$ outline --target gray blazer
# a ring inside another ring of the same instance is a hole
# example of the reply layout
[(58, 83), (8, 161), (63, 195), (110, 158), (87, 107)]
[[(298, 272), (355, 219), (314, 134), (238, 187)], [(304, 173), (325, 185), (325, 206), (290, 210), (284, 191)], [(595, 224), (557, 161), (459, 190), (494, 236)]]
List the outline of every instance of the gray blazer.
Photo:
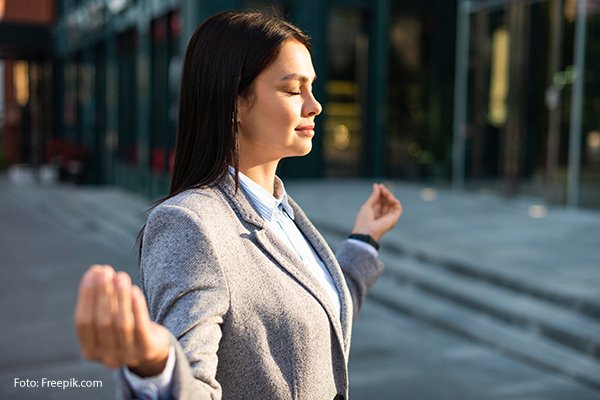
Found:
[[(151, 318), (170, 330), (177, 351), (172, 390), (173, 397), (179, 399), (242, 399), (246, 400), (295, 399), (345, 399), (348, 392), (348, 359), (353, 316), (357, 314), (368, 289), (382, 272), (383, 266), (379, 259), (366, 249), (345, 241), (335, 256), (299, 206), (291, 199), (296, 224), (324, 262), (334, 280), (341, 302), (341, 317), (337, 318), (325, 291), (305, 268), (302, 261), (268, 227), (241, 190), (235, 192), (233, 178), (229, 175), (217, 186), (186, 191), (162, 203), (151, 212), (145, 229), (141, 262), (141, 279)], [(119, 369), (116, 374), (118, 398), (130, 399), (134, 396)]]

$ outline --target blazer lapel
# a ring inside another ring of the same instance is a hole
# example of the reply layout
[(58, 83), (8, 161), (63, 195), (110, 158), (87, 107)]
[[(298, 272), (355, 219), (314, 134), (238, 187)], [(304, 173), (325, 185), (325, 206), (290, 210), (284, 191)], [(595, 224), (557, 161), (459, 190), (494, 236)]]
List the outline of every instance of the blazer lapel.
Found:
[(332, 253), (327, 251), (328, 247), (316, 230), (301, 211), (295, 202), (290, 202), (293, 208), (297, 226), (311, 244), (326, 266), (333, 278), (340, 297), (341, 307), (340, 319), (338, 319), (328, 298), (320, 284), (311, 274), (302, 267), (304, 265), (297, 255), (293, 253), (283, 241), (267, 228), (265, 222), (255, 209), (241, 189), (235, 192), (235, 185), (232, 177), (228, 174), (224, 181), (217, 186), (225, 195), (232, 208), (240, 218), (258, 228), (253, 233), (257, 242), (270, 257), (285, 270), (321, 304), (329, 319), (344, 354), (347, 358), (349, 347), (349, 328), (348, 323), (351, 319), (352, 310), (348, 306), (350, 297), (347, 287), (342, 283), (343, 277)]
[(340, 344), (344, 344), (341, 322), (334, 311), (330, 300), (325, 294), (324, 290), (321, 285), (304, 267), (303, 261), (295, 254), (270, 230), (266, 229), (256, 232), (256, 238), (261, 247), (284, 269), (310, 293), (314, 296), (324, 309), (338, 337)]
[(351, 297), (344, 275), (334, 254), (325, 240), (311, 222), (303, 211), (294, 200), (288, 197), (289, 202), (294, 211), (295, 220), (296, 224), (315, 250), (327, 268), (333, 279), (340, 298), (341, 306), (341, 322), (344, 338), (344, 344), (346, 351), (349, 351), (352, 319), (353, 314)]

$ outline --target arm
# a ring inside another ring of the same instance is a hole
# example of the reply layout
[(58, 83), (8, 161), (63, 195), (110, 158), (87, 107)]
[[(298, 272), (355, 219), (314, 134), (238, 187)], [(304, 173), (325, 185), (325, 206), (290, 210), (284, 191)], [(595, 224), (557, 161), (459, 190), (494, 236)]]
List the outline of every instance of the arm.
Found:
[(375, 250), (366, 248), (367, 244), (364, 245), (356, 243), (351, 239), (344, 241), (337, 251), (336, 255), (344, 276), (352, 298), (353, 306), (354, 318), (356, 318), (362, 306), (365, 297), (370, 287), (372, 286), (383, 271), (384, 267)]
[[(377, 251), (365, 243), (357, 243), (352, 239), (348, 239), (341, 245), (336, 254), (346, 280), (353, 301), (354, 317), (356, 318), (369, 288), (373, 285), (382, 272), (384, 267), (378, 256)], [(356, 233), (369, 235), (378, 242), (382, 236), (396, 225), (403, 211), (400, 203), (388, 189), (383, 184), (374, 184), (372, 194), (361, 207), (356, 217), (352, 233)]]
[(186, 209), (175, 206), (159, 206), (150, 216), (145, 230), (141, 263), (142, 279), (151, 319), (164, 326), (172, 333), (171, 341), (175, 347), (176, 358), (172, 381), (172, 394), (174, 398), (217, 399), (221, 397), (221, 388), (216, 379), (217, 361), (217, 352), (222, 333), (220, 328), (229, 305), (229, 295), (226, 283), (206, 227), (197, 215)]
[[(139, 377), (150, 377), (164, 372), (171, 346), (175, 351), (175, 362), (169, 397), (180, 399), (221, 399), (221, 387), (216, 380), (217, 352), (221, 336), (221, 325), (229, 307), (229, 292), (209, 235), (214, 228), (208, 230), (198, 216), (184, 208), (163, 205), (156, 208), (149, 218), (144, 237), (142, 260), (142, 280), (146, 290), (148, 307), (141, 289), (131, 283), (130, 276), (123, 272), (116, 273), (109, 265), (92, 265), (81, 279), (74, 318), (82, 354), (87, 359), (99, 362), (110, 368), (126, 366)], [(117, 397), (121, 399), (136, 398), (119, 367), (116, 374)]]

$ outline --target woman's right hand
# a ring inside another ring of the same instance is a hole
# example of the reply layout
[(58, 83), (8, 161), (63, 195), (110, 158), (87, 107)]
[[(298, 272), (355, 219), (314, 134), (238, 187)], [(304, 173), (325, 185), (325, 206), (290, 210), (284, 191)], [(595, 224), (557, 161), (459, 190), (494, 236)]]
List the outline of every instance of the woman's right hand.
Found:
[(130, 276), (124, 272), (116, 273), (110, 265), (92, 265), (81, 279), (74, 318), (82, 354), (87, 359), (100, 362), (112, 369), (125, 365), (133, 372), (142, 377), (153, 376), (161, 373), (165, 366), (168, 357), (170, 344), (168, 329), (150, 320), (144, 297), (139, 287), (132, 285)]

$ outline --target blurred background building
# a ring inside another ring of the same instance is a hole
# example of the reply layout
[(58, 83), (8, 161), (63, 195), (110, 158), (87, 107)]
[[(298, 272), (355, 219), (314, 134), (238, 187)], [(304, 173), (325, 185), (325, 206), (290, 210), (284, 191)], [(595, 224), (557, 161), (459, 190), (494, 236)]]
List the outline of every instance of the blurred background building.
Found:
[(418, 2), (401, 0), (294, 0), (280, 1), (206, 0), (0, 0), (0, 168), (21, 165), (54, 169), (60, 179), (82, 183), (118, 185), (153, 198), (167, 192), (173, 156), (181, 62), (187, 42), (197, 25), (211, 14), (230, 9), (253, 9), (282, 15), (312, 35), (314, 65), (319, 76), (314, 89), (325, 110), (319, 118), (313, 150), (306, 158), (284, 160), (279, 173), (287, 177), (367, 177), (388, 178), (498, 192), (505, 195), (526, 194), (545, 199), (548, 203), (600, 208), (600, 0), (431, 0)]

